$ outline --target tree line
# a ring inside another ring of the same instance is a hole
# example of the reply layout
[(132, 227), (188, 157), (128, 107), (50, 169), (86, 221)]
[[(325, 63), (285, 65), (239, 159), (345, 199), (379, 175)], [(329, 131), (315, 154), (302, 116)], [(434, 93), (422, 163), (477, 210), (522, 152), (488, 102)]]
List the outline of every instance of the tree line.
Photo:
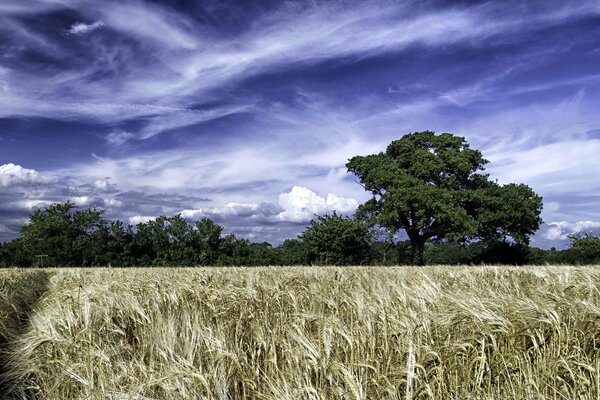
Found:
[[(42, 210), (36, 210), (31, 216), (28, 224), (22, 227), (20, 236), (12, 241), (0, 244), (0, 267), (14, 267), (49, 266), (78, 267), (110, 266), (117, 267), (154, 266), (316, 265), (413, 265), (411, 240), (393, 240), (379, 230), (356, 218), (345, 217), (335, 213), (316, 217), (297, 238), (285, 240), (279, 247), (265, 242), (257, 243), (228, 234), (223, 234), (223, 228), (206, 217), (192, 224), (179, 215), (170, 217), (162, 216), (137, 226), (125, 225), (120, 221), (109, 221), (104, 219), (102, 210), (91, 209), (77, 210), (74, 204), (67, 202), (52, 205)], [(424, 247), (424, 258), (427, 264), (588, 264), (600, 262), (600, 238), (583, 234), (571, 235), (571, 247), (565, 250), (545, 250), (516, 243), (482, 240), (470, 244), (451, 240), (427, 242)]]
[[(254, 243), (231, 234), (223, 236), (223, 228), (206, 217), (192, 225), (179, 215), (169, 217), (163, 216), (136, 226), (126, 226), (120, 221), (105, 221), (102, 209), (78, 210), (69, 202), (52, 205), (43, 210), (36, 210), (22, 229), (20, 237), (0, 246), (0, 265), (32, 266), (38, 262), (58, 266), (94, 266), (241, 265), (318, 265), (463, 264), (496, 263), (500, 264), (589, 263), (600, 261), (600, 239), (589, 235), (571, 235), (571, 248), (561, 251), (536, 249), (529, 246), (530, 237), (541, 227), (542, 198), (527, 185), (512, 183), (502, 185), (490, 179), (484, 171), (489, 162), (462, 137), (448, 133), (436, 134), (430, 131), (410, 133), (390, 143), (383, 153), (352, 157), (345, 166), (372, 197), (358, 208), (353, 219), (335, 213), (315, 217), (297, 238), (287, 240), (275, 247), (268, 243)], [(397, 240), (402, 231), (409, 240)]]

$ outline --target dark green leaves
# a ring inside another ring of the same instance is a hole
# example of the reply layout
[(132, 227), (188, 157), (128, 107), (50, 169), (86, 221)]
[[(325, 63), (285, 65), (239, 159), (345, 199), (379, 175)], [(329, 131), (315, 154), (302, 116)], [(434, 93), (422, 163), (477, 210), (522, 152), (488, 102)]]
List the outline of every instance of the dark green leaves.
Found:
[[(360, 207), (357, 215), (372, 224), (377, 224), (394, 232), (405, 230), (413, 245), (413, 251), (422, 252), (424, 242), (429, 239), (451, 239), (463, 241), (476, 238), (505, 241), (511, 239), (519, 243), (527, 243), (529, 236), (540, 227), (541, 198), (525, 185), (512, 185), (501, 186), (489, 181), (487, 175), (482, 173), (487, 162), (480, 152), (471, 148), (464, 138), (447, 133), (437, 135), (429, 130), (406, 135), (390, 143), (385, 152), (374, 155), (352, 157), (347, 164), (348, 171), (356, 175), (365, 189), (375, 195), (372, 199)], [(422, 262), (422, 256), (413, 254), (415, 260)]]
[(359, 265), (369, 262), (370, 247), (368, 227), (360, 222), (346, 217), (343, 217), (334, 212), (333, 214), (318, 217), (310, 222), (309, 226), (300, 236), (307, 250), (309, 262), (321, 265)]

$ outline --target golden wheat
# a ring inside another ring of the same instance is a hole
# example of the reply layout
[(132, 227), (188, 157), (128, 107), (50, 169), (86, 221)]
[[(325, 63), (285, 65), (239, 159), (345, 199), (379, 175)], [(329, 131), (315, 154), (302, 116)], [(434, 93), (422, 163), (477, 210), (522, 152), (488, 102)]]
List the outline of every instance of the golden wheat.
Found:
[(296, 399), (597, 399), (600, 395), (600, 269), (596, 267), (512, 267), (342, 268), (310, 267), (269, 268), (250, 268), (45, 270), (52, 277), (46, 294), (37, 302), (26, 329), (13, 344), (6, 374), (14, 398), (73, 399)]

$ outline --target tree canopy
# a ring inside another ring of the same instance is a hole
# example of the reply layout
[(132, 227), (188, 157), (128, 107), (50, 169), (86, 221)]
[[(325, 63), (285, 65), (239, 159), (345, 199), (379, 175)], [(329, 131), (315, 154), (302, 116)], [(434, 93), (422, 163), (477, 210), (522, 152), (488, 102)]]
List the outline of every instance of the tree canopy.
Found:
[(411, 243), (413, 264), (423, 265), (425, 242), (430, 239), (466, 241), (470, 239), (513, 241), (527, 244), (530, 235), (538, 229), (541, 223), (542, 199), (527, 186), (512, 184), (503, 186), (491, 181), (483, 171), (488, 162), (479, 151), (471, 148), (464, 138), (449, 133), (435, 134), (432, 130), (404, 135), (401, 139), (390, 142), (385, 152), (366, 156), (354, 156), (346, 165), (349, 171), (357, 177), (363, 187), (373, 195), (372, 199), (359, 206), (358, 215), (372, 224), (377, 224), (395, 233), (400, 230), (405, 231)]
[(317, 217), (311, 221), (308, 228), (300, 235), (300, 239), (304, 242), (310, 263), (314, 263), (322, 265), (360, 265), (368, 262), (370, 253), (369, 231), (367, 226), (359, 221), (342, 216), (334, 212), (331, 214)]

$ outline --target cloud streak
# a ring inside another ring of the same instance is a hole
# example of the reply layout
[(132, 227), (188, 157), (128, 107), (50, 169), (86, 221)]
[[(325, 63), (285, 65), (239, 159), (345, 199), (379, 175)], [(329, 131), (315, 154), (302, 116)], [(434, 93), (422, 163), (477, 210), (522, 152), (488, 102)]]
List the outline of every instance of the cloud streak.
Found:
[(105, 24), (101, 21), (96, 21), (96, 22), (89, 24), (88, 24), (81, 22), (77, 22), (72, 25), (69, 29), (68, 32), (75, 35), (84, 34), (86, 34), (95, 30), (102, 27)]

